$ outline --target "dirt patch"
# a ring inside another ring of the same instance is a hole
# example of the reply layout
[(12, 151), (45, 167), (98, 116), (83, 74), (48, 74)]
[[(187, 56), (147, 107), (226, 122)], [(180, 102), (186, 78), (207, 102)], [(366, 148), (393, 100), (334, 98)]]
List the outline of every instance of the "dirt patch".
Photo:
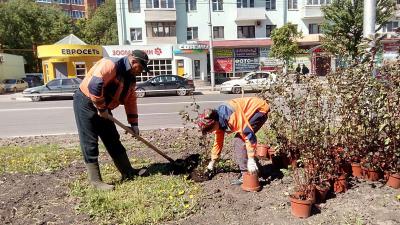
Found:
[[(374, 224), (400, 224), (400, 203), (395, 197), (400, 194), (400, 190), (389, 188), (379, 183), (351, 181), (352, 188), (346, 192), (328, 200), (314, 209), (314, 215), (307, 219), (301, 220), (291, 216), (288, 194), (293, 191), (293, 183), (290, 176), (285, 176), (278, 170), (274, 170), (268, 161), (263, 161), (262, 169), (264, 181), (262, 191), (254, 193), (241, 191), (240, 186), (233, 186), (229, 183), (237, 177), (238, 173), (232, 172), (221, 172), (216, 174), (211, 180), (205, 179), (201, 185), (204, 191), (197, 212), (179, 221), (171, 221), (163, 224), (208, 224), (212, 225), (229, 224)], [(93, 224), (90, 217), (75, 210), (78, 205), (78, 200), (69, 196), (68, 182), (76, 179), (84, 170), (83, 162), (77, 162), (57, 172), (31, 175), (21, 174), (6, 174), (0, 175), (0, 224)], [(195, 171), (196, 165), (196, 159), (192, 157), (199, 153), (196, 144), (186, 143), (184, 148), (178, 148), (184, 140), (179, 130), (168, 129), (161, 131), (143, 132), (143, 136), (159, 147), (172, 158), (187, 160), (192, 167), (186, 172)], [(129, 155), (134, 158), (146, 159), (156, 162), (147, 168), (148, 175), (162, 171), (168, 174), (171, 164), (163, 158), (145, 147), (128, 135), (122, 135), (121, 139), (129, 151)], [(0, 139), (0, 146), (14, 145), (19, 146), (50, 144), (57, 144), (63, 147), (80, 146), (76, 135), (26, 138)], [(230, 143), (227, 143), (223, 152), (223, 158), (233, 158)], [(106, 153), (103, 160), (109, 159)], [(171, 140), (172, 136), (177, 138)]]

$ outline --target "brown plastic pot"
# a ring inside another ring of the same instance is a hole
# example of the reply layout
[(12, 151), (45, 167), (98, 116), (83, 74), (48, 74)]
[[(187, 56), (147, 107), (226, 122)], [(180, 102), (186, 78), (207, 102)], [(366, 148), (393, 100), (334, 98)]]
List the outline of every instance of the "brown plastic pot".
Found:
[(339, 178), (334, 179), (334, 185), (333, 183), (334, 192), (337, 193), (343, 193), (347, 191), (347, 184), (346, 175), (342, 175), (338, 177)]
[(261, 188), (260, 183), (259, 185), (258, 174), (256, 173), (251, 173), (245, 172), (243, 175), (243, 182), (241, 186), (244, 191), (255, 192), (259, 191)]
[(268, 154), (269, 146), (268, 146), (264, 144), (257, 144), (256, 153), (256, 157), (260, 159), (266, 159), (268, 158)]
[(362, 172), (361, 165), (358, 163), (353, 163), (351, 164), (352, 170), (352, 175), (355, 177), (359, 178), (363, 178), (363, 174)]
[(290, 196), (291, 206), (291, 214), (299, 218), (308, 218), (311, 214), (312, 201), (310, 200), (302, 200), (298, 199), (293, 196)]
[(390, 174), (388, 181), (387, 181), (386, 185), (396, 189), (399, 189), (400, 187), (400, 173), (395, 173), (397, 174)]
[(319, 203), (325, 202), (326, 198), (326, 196), (330, 188), (328, 185), (322, 186), (323, 185), (319, 186), (316, 186), (316, 202)]
[(378, 181), (380, 178), (380, 173), (378, 171), (371, 169), (366, 169), (366, 179), (370, 181)]

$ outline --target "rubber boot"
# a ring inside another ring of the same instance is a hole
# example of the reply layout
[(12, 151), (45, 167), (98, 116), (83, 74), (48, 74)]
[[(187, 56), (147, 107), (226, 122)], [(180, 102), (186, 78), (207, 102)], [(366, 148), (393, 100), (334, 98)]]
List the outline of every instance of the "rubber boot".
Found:
[(86, 165), (88, 173), (88, 177), (90, 184), (96, 188), (96, 189), (101, 190), (107, 191), (115, 189), (114, 188), (114, 186), (112, 185), (107, 184), (103, 182), (101, 177), (99, 165), (98, 163), (87, 163)]
[(122, 153), (117, 155), (113, 157), (112, 156), (115, 165), (121, 174), (121, 181), (127, 180), (131, 180), (136, 176), (137, 176), (139, 171), (132, 168), (131, 164), (127, 155), (126, 152), (124, 152)]

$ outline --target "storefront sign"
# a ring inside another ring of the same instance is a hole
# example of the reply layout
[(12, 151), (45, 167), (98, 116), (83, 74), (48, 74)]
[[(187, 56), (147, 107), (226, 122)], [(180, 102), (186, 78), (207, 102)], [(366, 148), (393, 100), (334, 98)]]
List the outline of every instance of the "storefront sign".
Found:
[(178, 46), (179, 49), (186, 50), (201, 49), (208, 49), (208, 45), (200, 44), (182, 44)]
[(233, 50), (231, 49), (214, 49), (213, 51), (215, 59), (216, 58), (233, 58)]
[(106, 57), (123, 57), (129, 54), (135, 50), (140, 50), (145, 51), (148, 55), (150, 60), (151, 59), (171, 59), (172, 57), (172, 46), (170, 45), (151, 45), (145, 46), (127, 45), (123, 46), (118, 45), (114, 45), (112, 46), (103, 46), (103, 56)]
[(214, 68), (215, 72), (220, 73), (228, 73), (232, 72), (233, 66), (233, 59), (231, 58), (215, 58), (214, 61)]
[(102, 55), (102, 50), (101, 46), (89, 45), (75, 45), (65, 44), (63, 45), (46, 45), (38, 46), (37, 50), (38, 52), (38, 57), (40, 58), (53, 57), (75, 57), (90, 56), (94, 56), (101, 57)]
[(299, 55), (297, 55), (293, 63), (293, 67), (295, 70), (299, 63), (300, 65), (301, 67), (304, 64), (306, 67), (311, 68), (311, 60), (309, 56)]
[(175, 54), (207, 54), (208, 50), (194, 49), (196, 50), (188, 50), (174, 49), (173, 52)]
[(269, 48), (260, 48), (260, 59), (262, 57), (267, 58), (269, 56), (270, 50)]
[(259, 53), (258, 48), (237, 48), (239, 49), (234, 49), (235, 54), (235, 58), (255, 58), (259, 57)]
[(241, 72), (258, 70), (260, 65), (259, 63), (259, 59), (257, 58), (238, 58), (240, 59), (235, 59), (235, 71), (237, 72)]
[(400, 43), (396, 43), (397, 42), (393, 43), (384, 43), (383, 46), (384, 52), (398, 52), (400, 47)]

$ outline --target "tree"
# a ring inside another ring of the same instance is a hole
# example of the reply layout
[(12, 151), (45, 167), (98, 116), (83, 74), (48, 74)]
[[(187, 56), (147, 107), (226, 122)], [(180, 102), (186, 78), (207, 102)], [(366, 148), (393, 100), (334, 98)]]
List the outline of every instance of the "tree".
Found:
[(51, 5), (47, 6), (43, 6), (29, 0), (12, 0), (4, 3), (0, 3), (0, 42), (5, 49), (21, 49), (19, 50), (9, 50), (10, 53), (24, 56), (27, 62), (27, 72), (35, 71), (35, 68), (38, 63), (30, 50), (32, 50), (34, 45), (53, 44), (71, 31), (72, 21), (61, 9)]
[(77, 21), (77, 27), (80, 29), (74, 32), (86, 42), (95, 45), (107, 45), (118, 44), (118, 37), (117, 22), (116, 11), (115, 0), (106, 0), (105, 3), (96, 9), (93, 14), (88, 14), (90, 15), (89, 19), (82, 19)]
[(289, 23), (277, 29), (274, 29), (271, 35), (271, 37), (273, 44), (271, 48), (271, 52), (270, 56), (284, 61), (285, 71), (286, 72), (288, 67), (292, 62), (296, 54), (300, 53), (300, 51), (296, 40), (302, 37), (302, 33), (297, 31), (297, 26)]
[[(323, 42), (323, 47), (330, 52), (337, 55), (341, 55), (343, 57), (349, 57), (353, 60), (356, 60), (362, 52), (360, 48), (360, 44), (363, 36), (363, 4), (364, 0), (333, 0), (331, 4), (322, 8), (324, 15), (324, 21), (322, 25), (322, 30), (324, 35)], [(377, 26), (376, 30), (380, 30), (385, 23), (393, 16), (393, 11), (395, 7), (395, 0), (377, 0), (376, 22)]]

